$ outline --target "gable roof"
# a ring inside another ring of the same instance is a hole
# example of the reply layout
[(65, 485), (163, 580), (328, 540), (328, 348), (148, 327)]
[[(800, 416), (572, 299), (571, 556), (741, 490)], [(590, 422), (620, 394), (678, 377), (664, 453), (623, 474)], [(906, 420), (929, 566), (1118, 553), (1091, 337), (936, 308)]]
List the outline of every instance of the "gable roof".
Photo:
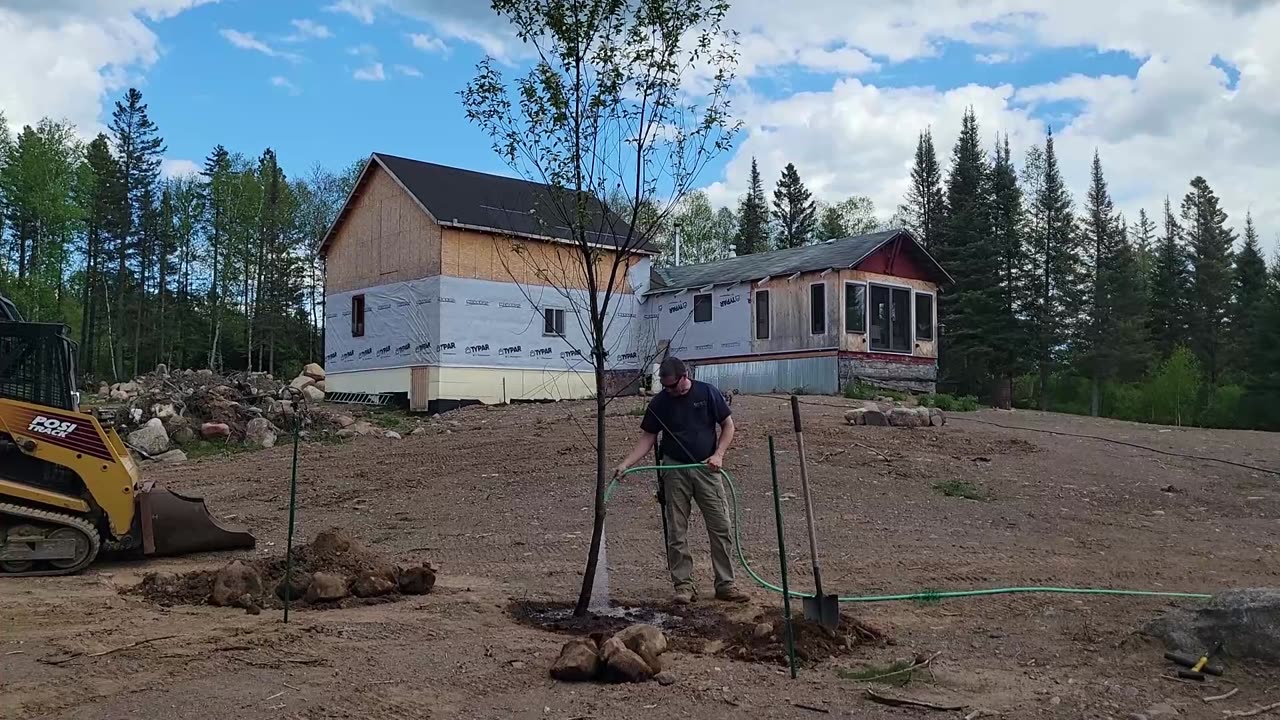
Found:
[[(323, 253), (348, 213), (351, 202), (373, 165), (380, 167), (439, 225), (552, 241), (574, 242), (570, 228), (562, 224), (555, 209), (556, 200), (550, 186), (521, 179), (479, 172), (374, 152), (367, 161), (353, 190), (319, 247)], [(594, 242), (605, 248), (616, 248), (627, 243), (628, 224), (615, 214), (608, 214), (602, 202), (593, 199), (588, 210), (591, 226), (601, 229), (591, 233)], [(635, 252), (656, 254), (659, 250), (648, 243), (635, 248)]]
[(900, 237), (910, 242), (923, 258), (927, 267), (934, 272), (938, 283), (953, 283), (950, 276), (924, 249), (910, 232), (903, 228), (823, 242), (817, 244), (740, 256), (702, 264), (656, 269), (650, 294), (759, 280), (771, 277), (789, 276), (798, 273), (831, 269), (855, 268), (882, 247)]

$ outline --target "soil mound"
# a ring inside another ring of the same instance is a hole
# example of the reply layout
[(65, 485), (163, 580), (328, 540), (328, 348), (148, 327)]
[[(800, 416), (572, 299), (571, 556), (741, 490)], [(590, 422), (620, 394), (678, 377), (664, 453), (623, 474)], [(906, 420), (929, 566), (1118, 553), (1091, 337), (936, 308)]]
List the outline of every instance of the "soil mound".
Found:
[[(292, 577), (289, 593), (293, 606), (329, 609), (392, 602), (411, 594), (429, 593), (435, 582), (435, 570), (429, 565), (399, 567), (388, 558), (370, 549), (341, 529), (332, 528), (318, 534), (312, 543), (294, 546)], [(260, 582), (253, 583), (237, 595), (238, 606), (282, 609), (287, 565), (284, 555), (231, 563), (220, 570), (201, 570), (178, 574), (163, 572), (147, 574), (137, 586), (126, 591), (142, 595), (147, 600), (162, 606), (183, 605), (228, 604), (224, 598), (213, 598), (219, 587), (228, 583), (234, 575), (252, 572)], [(323, 580), (324, 588), (311, 588), (315, 578)]]

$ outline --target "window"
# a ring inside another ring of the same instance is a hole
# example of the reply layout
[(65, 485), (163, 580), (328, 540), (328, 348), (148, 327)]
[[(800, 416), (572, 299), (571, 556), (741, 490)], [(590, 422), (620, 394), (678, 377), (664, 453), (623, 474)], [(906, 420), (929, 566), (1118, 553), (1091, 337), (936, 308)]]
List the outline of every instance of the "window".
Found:
[(565, 333), (565, 311), (562, 309), (550, 308), (544, 308), (543, 312), (544, 316), (544, 323), (543, 336), (556, 336), (563, 337)]
[(866, 285), (862, 283), (845, 283), (845, 332), (850, 333), (866, 333)]
[(826, 303), (825, 292), (826, 286), (822, 283), (810, 285), (810, 302), (811, 334), (816, 335), (826, 334), (827, 330)]
[(869, 338), (871, 350), (906, 353), (912, 352), (911, 324), (911, 293), (910, 289), (890, 287), (872, 284), (869, 289), (870, 305), (870, 315)]
[(934, 337), (934, 295), (916, 292), (915, 297), (915, 334), (917, 340), (933, 341)]
[(365, 330), (365, 295), (357, 295), (352, 297), (351, 304), (352, 332), (352, 337), (360, 337), (364, 336)]
[(696, 323), (704, 323), (712, 321), (712, 294), (703, 294), (695, 295), (693, 303), (693, 321)]
[(762, 290), (755, 293), (755, 335), (756, 339), (769, 339), (771, 327), (770, 302), (770, 293), (766, 290)]

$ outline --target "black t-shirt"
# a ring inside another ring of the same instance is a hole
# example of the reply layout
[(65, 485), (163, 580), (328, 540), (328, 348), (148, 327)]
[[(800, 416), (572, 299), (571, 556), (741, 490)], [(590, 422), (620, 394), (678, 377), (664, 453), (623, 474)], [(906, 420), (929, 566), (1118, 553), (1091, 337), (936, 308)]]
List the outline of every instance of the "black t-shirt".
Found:
[(689, 392), (677, 398), (664, 390), (652, 398), (641, 424), (642, 431), (661, 435), (660, 454), (682, 463), (701, 463), (715, 453), (718, 425), (732, 414), (720, 390), (711, 385), (695, 380)]

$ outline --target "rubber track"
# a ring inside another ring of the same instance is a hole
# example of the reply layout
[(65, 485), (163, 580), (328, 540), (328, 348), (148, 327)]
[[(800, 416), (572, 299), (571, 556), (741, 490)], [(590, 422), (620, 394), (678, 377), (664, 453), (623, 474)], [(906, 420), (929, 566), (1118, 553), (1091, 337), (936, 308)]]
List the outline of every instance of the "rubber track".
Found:
[(90, 540), (90, 550), (82, 562), (69, 568), (46, 570), (37, 570), (15, 573), (0, 570), (0, 578), (70, 575), (79, 572), (92, 563), (99, 551), (101, 544), (99, 535), (95, 527), (87, 521), (68, 514), (39, 510), (8, 503), (0, 503), (0, 514), (23, 518), (45, 524), (70, 527), (79, 531)]

